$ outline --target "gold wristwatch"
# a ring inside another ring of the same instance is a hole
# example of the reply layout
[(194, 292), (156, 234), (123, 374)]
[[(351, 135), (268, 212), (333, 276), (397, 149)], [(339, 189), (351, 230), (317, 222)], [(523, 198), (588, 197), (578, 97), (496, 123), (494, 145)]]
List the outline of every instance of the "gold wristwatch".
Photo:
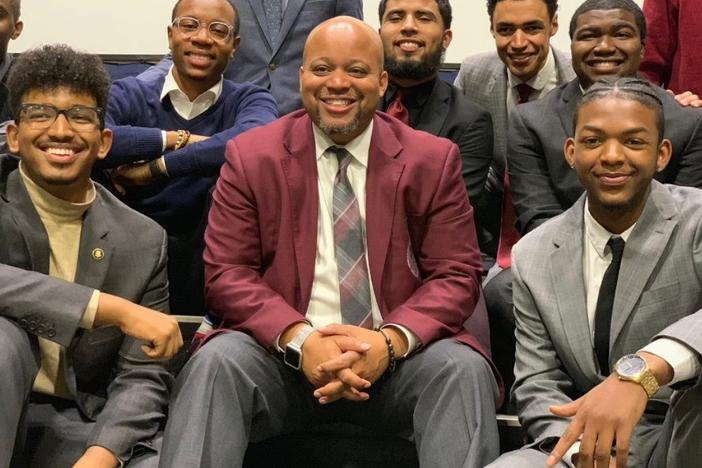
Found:
[(659, 385), (656, 379), (644, 358), (636, 354), (630, 354), (624, 356), (617, 361), (614, 367), (614, 371), (620, 380), (635, 382), (641, 385), (650, 399), (659, 389)]

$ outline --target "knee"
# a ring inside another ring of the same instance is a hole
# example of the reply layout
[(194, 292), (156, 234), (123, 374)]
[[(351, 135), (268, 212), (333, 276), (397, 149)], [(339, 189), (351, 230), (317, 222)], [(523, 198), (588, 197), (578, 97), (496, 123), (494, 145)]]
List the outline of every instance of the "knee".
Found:
[(496, 324), (500, 326), (509, 328), (514, 326), (512, 291), (512, 276), (511, 269), (504, 269), (484, 285), (484, 292), (487, 309), (491, 324)]
[(194, 373), (203, 374), (209, 374), (214, 373), (223, 366), (229, 371), (247, 373), (247, 368), (252, 361), (252, 357), (260, 353), (267, 353), (252, 337), (240, 332), (233, 331), (223, 333), (211, 339), (194, 354), (181, 373), (187, 375)]
[(452, 384), (464, 385), (468, 382), (479, 383), (491, 383), (496, 386), (492, 369), (484, 357), (470, 347), (449, 339), (439, 341), (428, 347), (425, 352), (431, 353), (433, 364), (428, 367), (434, 370), (433, 380), (439, 379)]

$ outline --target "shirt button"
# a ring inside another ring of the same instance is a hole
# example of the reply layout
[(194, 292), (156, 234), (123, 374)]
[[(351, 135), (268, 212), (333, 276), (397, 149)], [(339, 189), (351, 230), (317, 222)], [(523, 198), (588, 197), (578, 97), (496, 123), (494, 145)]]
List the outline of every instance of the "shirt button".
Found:
[(268, 66), (268, 68), (272, 71), (276, 70), (277, 66), (275, 63), (270, 63)]

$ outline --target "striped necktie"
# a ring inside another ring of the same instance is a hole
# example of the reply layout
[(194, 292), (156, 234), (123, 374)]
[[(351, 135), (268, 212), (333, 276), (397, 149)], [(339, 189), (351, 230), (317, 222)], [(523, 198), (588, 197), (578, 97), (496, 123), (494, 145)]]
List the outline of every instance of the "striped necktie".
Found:
[(363, 223), (361, 219), (357, 199), (348, 178), (347, 169), (353, 156), (344, 148), (334, 146), (327, 149), (336, 155), (338, 162), (338, 171), (334, 182), (333, 197), (333, 211), (335, 254), (339, 283), (342, 323), (372, 328), (372, 321), (369, 278), (367, 267), (364, 241), (365, 237)]

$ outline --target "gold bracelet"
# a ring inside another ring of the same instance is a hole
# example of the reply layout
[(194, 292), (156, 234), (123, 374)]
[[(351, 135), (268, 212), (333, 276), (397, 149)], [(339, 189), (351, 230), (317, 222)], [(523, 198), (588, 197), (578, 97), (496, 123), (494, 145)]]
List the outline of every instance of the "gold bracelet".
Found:
[(173, 150), (177, 150), (185, 146), (189, 140), (191, 133), (187, 130), (178, 130), (177, 133), (177, 139)]

